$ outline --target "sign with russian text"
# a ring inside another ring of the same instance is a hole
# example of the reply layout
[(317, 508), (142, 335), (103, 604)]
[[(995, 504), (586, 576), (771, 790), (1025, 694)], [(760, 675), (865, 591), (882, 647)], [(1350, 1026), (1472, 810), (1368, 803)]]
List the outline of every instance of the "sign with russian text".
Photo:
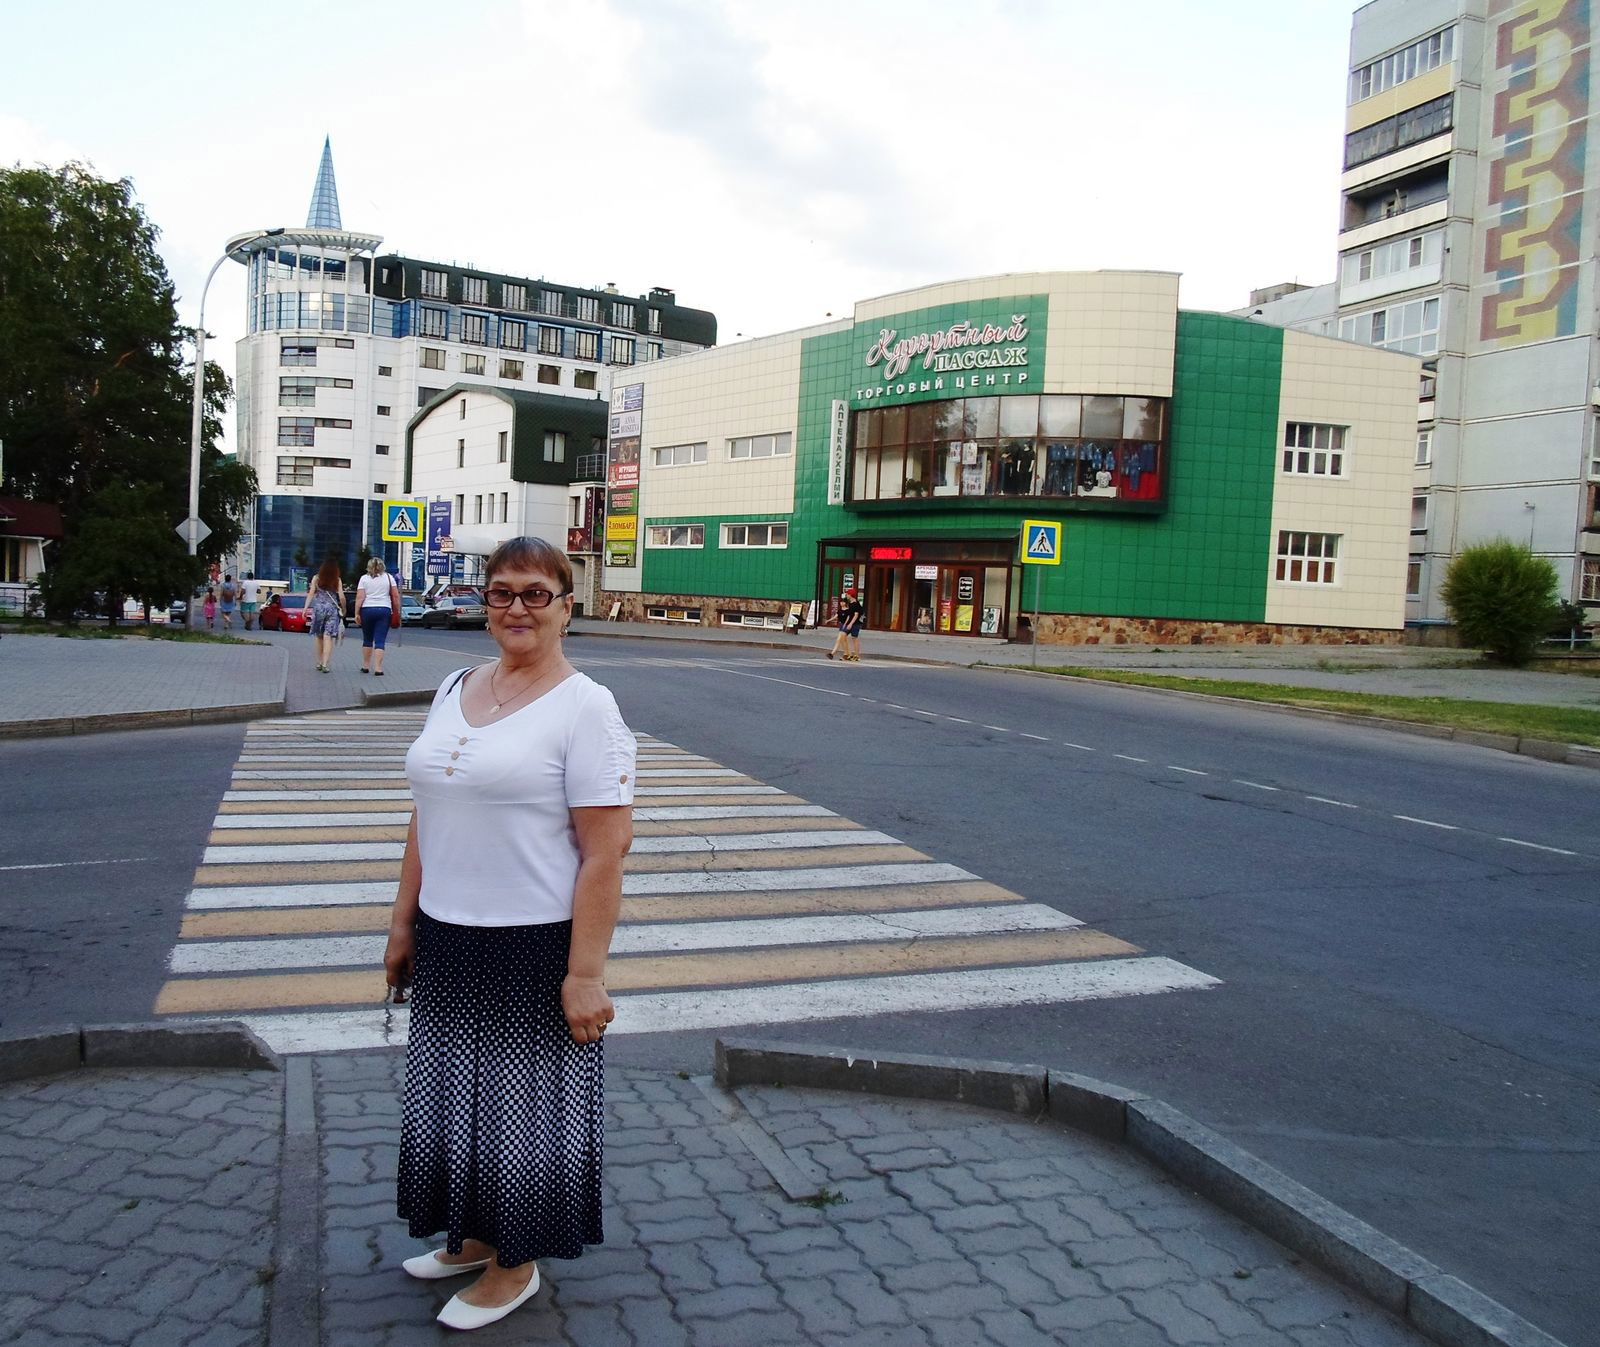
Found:
[(847, 462), (848, 428), (849, 408), (846, 400), (838, 399), (831, 402), (829, 430), (828, 481), (827, 502), (831, 505), (840, 505), (844, 502)]
[(427, 554), (426, 573), (431, 576), (446, 576), (450, 574), (450, 555), (453, 545), (451, 537), (452, 521), (452, 503), (447, 499), (428, 502), (427, 511)]
[(1044, 365), (1044, 335), (1047, 325), (1047, 298), (1041, 295), (1020, 295), (971, 302), (953, 319), (948, 308), (926, 309), (857, 323), (855, 337), (860, 382), (853, 391), (852, 404), (937, 400), (1040, 391)]

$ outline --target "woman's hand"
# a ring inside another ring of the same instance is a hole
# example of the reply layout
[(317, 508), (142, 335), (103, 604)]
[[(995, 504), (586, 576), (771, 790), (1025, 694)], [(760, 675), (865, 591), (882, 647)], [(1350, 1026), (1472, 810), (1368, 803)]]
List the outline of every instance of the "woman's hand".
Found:
[(564, 980), (561, 993), (562, 1005), (573, 1039), (580, 1044), (598, 1042), (603, 1034), (604, 1028), (614, 1017), (614, 1006), (601, 978), (569, 975)]
[(391, 926), (384, 958), (387, 985), (403, 992), (411, 984), (415, 954), (415, 933), (412, 927), (398, 928)]

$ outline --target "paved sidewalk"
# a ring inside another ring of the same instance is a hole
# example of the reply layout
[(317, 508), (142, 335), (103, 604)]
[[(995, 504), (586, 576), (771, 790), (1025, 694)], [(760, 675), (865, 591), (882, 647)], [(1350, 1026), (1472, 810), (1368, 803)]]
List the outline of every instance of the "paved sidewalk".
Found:
[[(1038, 1347), (1065, 1342), (1131, 1347), (1226, 1343), (1233, 1347), (1394, 1347), (1423, 1341), (1414, 1332), (1124, 1151), (1063, 1129), (968, 1107), (796, 1089), (743, 1088), (738, 1099), (773, 1141), (826, 1176), (823, 1202), (790, 1202), (697, 1082), (661, 1072), (613, 1069), (608, 1083), (607, 1242), (576, 1261), (550, 1260), (536, 1300), (472, 1340), (602, 1347)], [(0, 1336), (16, 1347), (254, 1347), (265, 1342), (269, 1296), (295, 1294), (294, 1276), (279, 1276), (272, 1245), (285, 1076), (270, 1072), (87, 1071), (0, 1086)], [(312, 1071), (320, 1145), (321, 1269), (321, 1343), (337, 1347), (397, 1347), (450, 1340), (432, 1318), (459, 1283), (408, 1280), (397, 1262), (426, 1245), (410, 1239), (392, 1213), (401, 1054), (374, 1052), (316, 1057)]]

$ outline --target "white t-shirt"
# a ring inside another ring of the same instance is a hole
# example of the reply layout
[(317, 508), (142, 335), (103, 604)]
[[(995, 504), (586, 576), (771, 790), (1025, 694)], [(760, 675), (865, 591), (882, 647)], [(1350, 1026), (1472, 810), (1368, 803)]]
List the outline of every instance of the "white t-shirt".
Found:
[(241, 583), (241, 601), (245, 604), (253, 605), (258, 604), (259, 600), (260, 587), (258, 581), (247, 579)]
[(406, 772), (417, 810), (419, 850), (422, 870), (421, 909), (436, 920), (475, 926), (540, 924), (570, 920), (580, 857), (569, 809), (583, 807), (629, 805), (633, 802), (637, 746), (608, 689), (579, 672), (493, 725), (475, 729), (461, 711), (462, 679), (453, 674), (439, 689), (422, 732), (407, 752)]
[(380, 576), (363, 575), (357, 585), (357, 608), (371, 606), (386, 608), (391, 607), (391, 590), (394, 583), (392, 576), (386, 572)]

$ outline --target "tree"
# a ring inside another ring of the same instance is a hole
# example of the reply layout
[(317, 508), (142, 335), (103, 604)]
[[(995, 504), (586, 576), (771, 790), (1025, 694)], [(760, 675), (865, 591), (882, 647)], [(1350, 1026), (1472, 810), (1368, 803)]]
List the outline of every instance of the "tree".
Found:
[[(182, 356), (187, 333), (177, 322), (173, 286), (156, 247), (159, 234), (135, 199), (130, 181), (104, 181), (80, 164), (59, 168), (0, 168), (0, 440), (5, 441), (7, 489), (61, 506), (65, 535), (50, 564), (62, 572), (49, 587), (48, 610), (59, 616), (80, 606), (97, 585), (73, 592), (91, 576), (160, 572), (165, 561), (132, 559), (111, 566), (107, 547), (155, 546), (158, 525), (169, 533), (187, 514), (192, 366)], [(213, 532), (201, 549), (201, 562), (221, 558), (242, 535), (241, 516), (255, 492), (254, 473), (213, 448), (232, 390), (221, 369), (207, 364), (203, 413), (202, 514)], [(187, 592), (204, 571), (193, 563), (178, 592)]]
[(1490, 658), (1513, 665), (1526, 664), (1559, 613), (1556, 571), (1548, 560), (1534, 557), (1526, 545), (1502, 538), (1465, 547), (1450, 564), (1440, 593), (1466, 645), (1482, 648)]
[(204, 574), (204, 562), (188, 556), (186, 545), (167, 523), (159, 491), (152, 487), (133, 487), (117, 484), (102, 493), (80, 514), (73, 546), (40, 580), (47, 611), (69, 612), (84, 605), (87, 595), (104, 594), (107, 613), (114, 622), (126, 596), (146, 606), (165, 606), (173, 597), (189, 594)]

